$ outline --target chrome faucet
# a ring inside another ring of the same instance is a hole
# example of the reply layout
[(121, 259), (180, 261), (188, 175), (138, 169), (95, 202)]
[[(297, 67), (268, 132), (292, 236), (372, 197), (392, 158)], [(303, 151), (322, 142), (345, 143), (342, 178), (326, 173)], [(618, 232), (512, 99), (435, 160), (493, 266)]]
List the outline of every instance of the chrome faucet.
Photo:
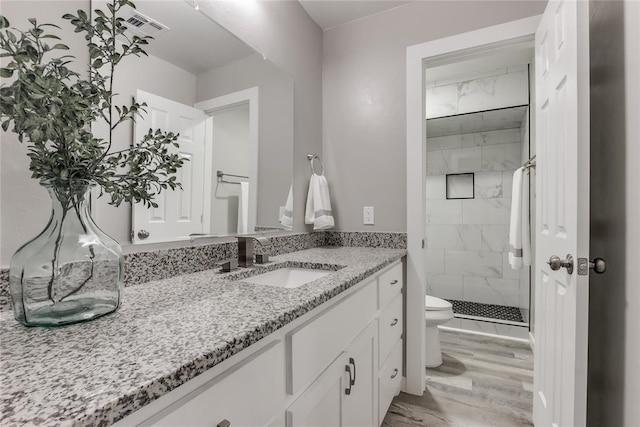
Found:
[[(254, 242), (257, 242), (262, 245), (264, 242), (268, 242), (268, 237), (259, 237), (244, 235), (246, 236), (236, 236), (238, 240), (238, 262), (239, 266), (244, 267), (249, 267), (253, 266), (254, 262)], [(262, 263), (266, 262), (268, 258), (265, 254), (260, 258), (263, 258)]]

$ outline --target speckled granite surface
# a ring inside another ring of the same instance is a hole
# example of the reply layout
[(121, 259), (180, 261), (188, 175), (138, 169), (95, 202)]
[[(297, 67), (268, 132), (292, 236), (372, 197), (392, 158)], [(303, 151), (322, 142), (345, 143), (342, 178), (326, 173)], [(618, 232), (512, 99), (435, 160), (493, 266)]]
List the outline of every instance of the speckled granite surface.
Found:
[(400, 249), (406, 249), (407, 245), (407, 237), (406, 233), (378, 232), (361, 232), (339, 231), (329, 231), (325, 233), (326, 235), (324, 245), (329, 246), (369, 247), (391, 248)]
[[(134, 285), (214, 268), (222, 261), (237, 257), (237, 244), (233, 241), (227, 242), (149, 251), (142, 251), (125, 254), (125, 286)], [(268, 236), (269, 243), (263, 244), (256, 244), (255, 252), (261, 254), (265, 253), (272, 256), (316, 247), (329, 246), (378, 247), (383, 248), (406, 249), (406, 233), (329, 231), (308, 233), (293, 233), (284, 231), (280, 234), (271, 232)], [(10, 309), (8, 286), (8, 269), (0, 269), (0, 312)]]
[(203, 271), (125, 288), (122, 307), (115, 313), (88, 323), (54, 329), (26, 328), (15, 322), (10, 312), (0, 313), (0, 373), (2, 414), (0, 425), (109, 425), (182, 384), (297, 318), (406, 254), (404, 249), (336, 247), (320, 247), (273, 257), (272, 269), (278, 263), (308, 263), (345, 266), (326, 277), (295, 289), (287, 289), (249, 284), (229, 279), (239, 277), (237, 272), (222, 274), (212, 270)]
[(9, 282), (9, 269), (7, 268), (5, 269), (0, 269), (0, 312), (10, 309), (10, 305)]

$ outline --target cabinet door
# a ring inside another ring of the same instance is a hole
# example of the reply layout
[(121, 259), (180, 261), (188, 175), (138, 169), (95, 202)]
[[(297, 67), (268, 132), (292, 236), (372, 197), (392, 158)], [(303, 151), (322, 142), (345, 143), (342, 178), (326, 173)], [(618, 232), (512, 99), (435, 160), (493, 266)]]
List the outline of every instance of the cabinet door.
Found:
[(170, 427), (180, 426), (201, 427), (214, 426), (227, 419), (233, 426), (267, 426), (284, 404), (285, 391), (284, 346), (283, 341), (277, 341), (261, 350), (167, 408), (146, 421), (141, 426)]
[(287, 410), (287, 427), (342, 427), (341, 400), (347, 386), (348, 380), (345, 374), (345, 366), (348, 359), (343, 351), (338, 357)]
[(376, 385), (377, 373), (377, 333), (376, 322), (372, 321), (352, 343), (347, 349), (348, 367), (350, 371), (344, 381), (351, 382), (346, 386), (350, 394), (343, 393), (343, 425), (347, 427), (366, 427), (375, 426), (377, 419), (377, 389)]

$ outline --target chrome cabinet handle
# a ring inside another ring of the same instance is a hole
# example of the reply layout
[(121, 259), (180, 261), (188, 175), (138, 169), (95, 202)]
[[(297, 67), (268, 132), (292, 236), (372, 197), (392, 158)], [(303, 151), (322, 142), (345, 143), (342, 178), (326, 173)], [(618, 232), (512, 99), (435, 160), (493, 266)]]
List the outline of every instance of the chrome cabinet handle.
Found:
[(142, 240), (143, 240), (149, 237), (150, 235), (150, 233), (146, 230), (140, 230), (137, 234), (138, 238)]
[(349, 377), (348, 386), (349, 387), (345, 388), (345, 393), (346, 395), (350, 395), (351, 393), (351, 388), (354, 382), (352, 378), (351, 369), (350, 365), (346, 365), (345, 367), (345, 371), (349, 373)]
[(555, 255), (550, 257), (549, 261), (547, 262), (550, 266), (551, 270), (556, 271), (563, 267), (567, 269), (567, 274), (572, 274), (574, 265), (573, 261), (573, 257), (569, 253), (564, 260), (560, 259), (559, 257)]
[(395, 368), (390, 378), (392, 379), (396, 377), (399, 372), (399, 371), (396, 367), (396, 370)]
[(353, 367), (353, 378), (351, 382), (351, 386), (354, 386), (356, 381), (356, 368), (355, 361), (353, 358), (349, 358), (349, 362)]
[(394, 285), (398, 283), (398, 280), (392, 280), (390, 283), (390, 285)]
[(399, 319), (395, 318), (390, 325), (391, 326), (395, 326), (398, 322), (398, 320)]
[(216, 427), (229, 427), (231, 425), (229, 421), (226, 419), (225, 419), (218, 423)]

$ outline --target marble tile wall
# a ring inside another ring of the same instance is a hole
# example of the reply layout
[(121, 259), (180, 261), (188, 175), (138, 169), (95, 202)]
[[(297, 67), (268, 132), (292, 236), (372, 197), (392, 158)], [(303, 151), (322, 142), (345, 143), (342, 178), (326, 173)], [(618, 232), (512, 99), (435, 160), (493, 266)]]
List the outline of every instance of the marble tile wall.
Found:
[(529, 103), (528, 90), (528, 71), (526, 65), (521, 65), (510, 68), (504, 68), (485, 73), (479, 76), (471, 76), (463, 81), (447, 81), (435, 82), (433, 86), (426, 90), (426, 119), (441, 117), (519, 105), (525, 105)]
[[(433, 138), (427, 139), (426, 214), (426, 256), (428, 293), (442, 298), (519, 307), (522, 300), (521, 295), (520, 272), (512, 270), (508, 263), (508, 236), (513, 172), (521, 163), (521, 129), (510, 129)], [(473, 172), (475, 199), (446, 199), (446, 174)]]

